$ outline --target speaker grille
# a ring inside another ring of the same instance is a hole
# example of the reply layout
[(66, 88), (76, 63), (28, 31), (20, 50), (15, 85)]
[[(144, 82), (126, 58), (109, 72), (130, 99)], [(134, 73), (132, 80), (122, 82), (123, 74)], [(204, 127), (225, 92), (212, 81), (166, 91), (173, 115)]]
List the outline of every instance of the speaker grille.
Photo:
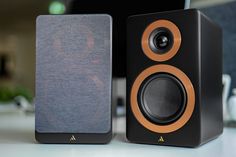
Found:
[(111, 18), (107, 15), (47, 15), (38, 17), (37, 21), (36, 42), (36, 118), (36, 131), (44, 133), (107, 133), (111, 128), (111, 79), (112, 75), (111, 70)]

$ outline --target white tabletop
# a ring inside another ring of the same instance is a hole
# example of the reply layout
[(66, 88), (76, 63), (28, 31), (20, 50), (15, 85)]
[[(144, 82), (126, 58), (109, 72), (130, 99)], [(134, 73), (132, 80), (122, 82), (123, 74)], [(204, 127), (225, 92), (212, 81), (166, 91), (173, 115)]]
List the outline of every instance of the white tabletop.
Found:
[[(99, 156), (104, 157), (127, 157), (139, 157), (143, 156), (150, 157), (167, 157), (171, 156), (184, 157), (202, 157), (200, 156), (209, 157), (236, 157), (236, 128), (225, 128), (223, 135), (216, 139), (200, 147), (196, 148), (186, 148), (172, 147), (152, 145), (134, 144), (130, 143), (125, 140), (124, 129), (121, 127), (119, 127), (118, 133), (109, 144), (103, 145), (60, 145), (52, 144), (54, 145), (38, 144), (34, 139), (34, 115), (26, 116), (22, 114), (11, 114), (13, 115), (6, 114), (4, 115), (0, 114), (0, 157), (44, 157), (80, 157), (78, 156), (87, 157)], [(123, 118), (118, 121), (118, 126), (123, 126), (125, 122)]]

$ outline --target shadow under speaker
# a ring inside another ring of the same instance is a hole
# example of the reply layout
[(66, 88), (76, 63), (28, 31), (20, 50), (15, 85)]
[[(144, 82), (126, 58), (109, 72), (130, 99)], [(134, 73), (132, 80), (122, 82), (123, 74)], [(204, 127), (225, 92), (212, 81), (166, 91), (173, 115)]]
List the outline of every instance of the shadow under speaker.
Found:
[(36, 115), (35, 134), (37, 141), (43, 143), (105, 143), (109, 142), (112, 136), (111, 90), (112, 76), (112, 21), (111, 16), (99, 14), (97, 15), (42, 15), (37, 18), (36, 38)]
[(222, 112), (222, 33), (220, 28), (198, 10), (191, 9), (189, 10), (182, 10), (142, 15), (133, 16), (128, 19), (127, 54), (127, 139), (132, 142), (140, 143), (166, 145), (192, 147), (195, 147), (215, 138), (222, 133), (223, 129)]

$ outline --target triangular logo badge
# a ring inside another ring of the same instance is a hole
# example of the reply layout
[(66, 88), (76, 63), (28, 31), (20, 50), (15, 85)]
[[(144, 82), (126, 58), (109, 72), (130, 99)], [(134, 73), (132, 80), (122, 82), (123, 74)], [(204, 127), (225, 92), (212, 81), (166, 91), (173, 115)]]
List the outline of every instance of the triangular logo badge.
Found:
[(159, 137), (158, 142), (163, 143), (164, 141), (163, 137), (161, 135), (160, 138)]
[(76, 141), (76, 139), (74, 135), (72, 135), (70, 139), (70, 142)]

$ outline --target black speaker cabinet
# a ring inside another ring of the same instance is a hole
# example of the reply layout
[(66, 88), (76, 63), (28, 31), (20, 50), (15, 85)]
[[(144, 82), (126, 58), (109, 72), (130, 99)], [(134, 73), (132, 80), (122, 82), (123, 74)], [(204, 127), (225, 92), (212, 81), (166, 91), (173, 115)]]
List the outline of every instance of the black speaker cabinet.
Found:
[(132, 16), (128, 20), (127, 80), (127, 138), (130, 142), (152, 144), (193, 147), (198, 146), (215, 138), (221, 134), (223, 129), (222, 112), (222, 33), (220, 28), (198, 10), (191, 9), (189, 10), (182, 10), (152, 14)]
[(112, 20), (110, 16), (101, 14), (97, 15), (42, 15), (37, 18), (36, 38), (36, 101), (35, 108), (36, 112), (35, 125), (35, 135), (37, 140), (41, 143), (106, 143), (110, 141), (112, 136), (111, 92), (112, 76)]

